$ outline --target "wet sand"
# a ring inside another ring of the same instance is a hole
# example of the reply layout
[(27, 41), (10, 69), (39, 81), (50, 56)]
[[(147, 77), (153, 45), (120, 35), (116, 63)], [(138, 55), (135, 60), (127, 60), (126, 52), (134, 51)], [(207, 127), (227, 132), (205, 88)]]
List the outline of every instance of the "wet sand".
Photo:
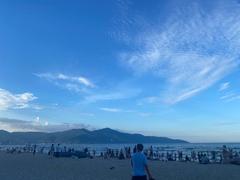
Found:
[[(46, 155), (37, 154), (34, 156), (31, 154), (7, 154), (3, 152), (0, 152), (0, 179), (3, 180), (126, 180), (131, 179), (131, 169), (129, 160), (116, 160), (114, 159), (104, 160), (100, 158), (90, 159), (59, 158), (50, 158)], [(203, 165), (196, 163), (175, 162), (171, 162), (149, 161), (149, 165), (153, 175), (156, 180), (240, 180), (240, 166), (234, 165), (227, 165), (217, 164)]]

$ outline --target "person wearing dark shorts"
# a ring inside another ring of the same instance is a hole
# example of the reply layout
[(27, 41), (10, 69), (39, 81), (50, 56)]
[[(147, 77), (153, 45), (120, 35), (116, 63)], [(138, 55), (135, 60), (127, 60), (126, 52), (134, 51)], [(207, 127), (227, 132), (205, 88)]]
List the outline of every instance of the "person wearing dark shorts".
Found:
[(133, 154), (131, 158), (132, 172), (132, 180), (147, 180), (147, 174), (150, 180), (152, 180), (154, 180), (153, 179), (148, 167), (147, 162), (146, 156), (144, 155), (142, 151), (143, 151), (143, 145), (141, 144), (137, 144), (136, 149), (137, 152)]
[(146, 175), (144, 176), (132, 176), (132, 180), (147, 180), (147, 176)]

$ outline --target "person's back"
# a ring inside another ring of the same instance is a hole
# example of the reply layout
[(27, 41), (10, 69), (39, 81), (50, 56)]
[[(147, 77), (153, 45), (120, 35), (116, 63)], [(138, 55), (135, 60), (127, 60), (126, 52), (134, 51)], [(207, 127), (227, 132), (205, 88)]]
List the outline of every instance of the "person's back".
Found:
[(133, 176), (146, 176), (145, 169), (145, 165), (146, 167), (147, 163), (145, 155), (141, 152), (137, 152), (132, 156), (132, 160)]
[(132, 171), (133, 169), (132, 176), (132, 180), (147, 180), (147, 177), (145, 171), (145, 169), (148, 175), (150, 180), (152, 179), (152, 177), (149, 170), (147, 165), (147, 161), (146, 156), (142, 153), (143, 147), (143, 145), (142, 144), (138, 144), (136, 147), (137, 152), (132, 155), (131, 159)]

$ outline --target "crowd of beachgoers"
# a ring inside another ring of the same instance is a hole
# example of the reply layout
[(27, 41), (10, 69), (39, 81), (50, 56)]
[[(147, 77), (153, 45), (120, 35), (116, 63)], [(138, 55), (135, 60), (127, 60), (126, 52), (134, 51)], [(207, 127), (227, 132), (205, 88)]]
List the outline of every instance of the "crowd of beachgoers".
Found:
[[(59, 144), (51, 144), (51, 146), (44, 146), (35, 144), (33, 145), (19, 146), (15, 146), (2, 149), (1, 150), (11, 154), (18, 153), (31, 153), (34, 155), (38, 153), (42, 154), (46, 154), (50, 157), (67, 157), (90, 158), (94, 158), (99, 157), (105, 159), (117, 159), (121, 160), (126, 159), (130, 159), (132, 154), (136, 152), (136, 148), (125, 147), (118, 149), (106, 148), (100, 152), (98, 152), (94, 149), (90, 149), (86, 147), (79, 150), (72, 148)], [(169, 161), (192, 162), (197, 162), (202, 164), (219, 163), (231, 163), (240, 164), (240, 152), (227, 147), (225, 144), (221, 149), (222, 150), (214, 151), (215, 150), (209, 151), (197, 151), (193, 150), (191, 151), (185, 152), (178, 150), (165, 151), (161, 151), (160, 148), (153, 148), (153, 146), (149, 146), (148, 148), (145, 148), (143, 152), (149, 160), (158, 160), (166, 162)]]

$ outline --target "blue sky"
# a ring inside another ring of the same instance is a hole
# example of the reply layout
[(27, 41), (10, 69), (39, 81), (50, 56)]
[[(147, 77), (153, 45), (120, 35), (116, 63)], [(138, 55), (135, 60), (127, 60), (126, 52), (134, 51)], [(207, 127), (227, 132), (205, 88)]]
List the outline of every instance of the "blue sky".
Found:
[(2, 0), (0, 4), (0, 115), (0, 129), (11, 131), (30, 131), (39, 130), (50, 131), (84, 127), (92, 129), (108, 127), (128, 132), (138, 132), (148, 135), (168, 136), (174, 138), (180, 138), (194, 142), (235, 142), (240, 140), (240, 113), (240, 81), (239, 77), (240, 35), (240, 4), (237, 0), (193, 1), (185, 0), (181, 1), (175, 0), (125, 1), (121, 0), (100, 2), (96, 0), (69, 1), (61, 0), (56, 1), (52, 0), (33, 1), (27, 0), (18, 1), (10, 0)]

